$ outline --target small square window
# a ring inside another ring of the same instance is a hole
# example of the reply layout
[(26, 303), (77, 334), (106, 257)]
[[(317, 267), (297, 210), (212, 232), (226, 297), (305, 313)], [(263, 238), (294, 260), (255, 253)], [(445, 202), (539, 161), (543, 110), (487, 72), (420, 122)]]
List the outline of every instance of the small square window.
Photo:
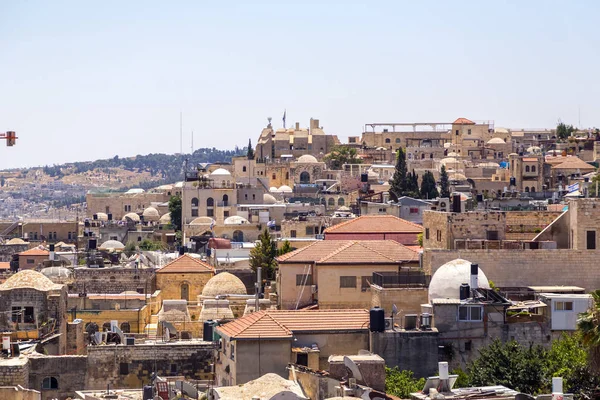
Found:
[(120, 375), (128, 375), (129, 373), (129, 364), (127, 363), (120, 363), (119, 367), (119, 371)]
[(357, 281), (356, 276), (340, 276), (340, 288), (356, 288), (357, 284)]
[(296, 277), (296, 286), (308, 286), (312, 285), (312, 275), (297, 274)]

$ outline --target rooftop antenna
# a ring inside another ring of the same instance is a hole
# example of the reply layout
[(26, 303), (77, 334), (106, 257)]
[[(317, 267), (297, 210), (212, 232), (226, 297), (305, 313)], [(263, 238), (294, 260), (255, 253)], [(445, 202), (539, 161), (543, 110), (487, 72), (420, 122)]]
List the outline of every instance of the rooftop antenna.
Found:
[(180, 154), (183, 154), (183, 141), (182, 124), (182, 113), (180, 110)]
[(193, 154), (194, 150), (194, 133), (192, 129), (191, 136), (191, 154)]

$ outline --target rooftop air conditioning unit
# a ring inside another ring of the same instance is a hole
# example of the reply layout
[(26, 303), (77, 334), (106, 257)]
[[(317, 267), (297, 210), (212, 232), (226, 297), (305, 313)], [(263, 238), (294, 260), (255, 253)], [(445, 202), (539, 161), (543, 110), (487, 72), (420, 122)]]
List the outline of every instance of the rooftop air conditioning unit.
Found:
[(311, 285), (311, 294), (316, 294), (317, 292), (317, 286), (315, 285)]
[(385, 318), (384, 321), (384, 328), (386, 331), (389, 330), (393, 330), (393, 327), (392, 318)]

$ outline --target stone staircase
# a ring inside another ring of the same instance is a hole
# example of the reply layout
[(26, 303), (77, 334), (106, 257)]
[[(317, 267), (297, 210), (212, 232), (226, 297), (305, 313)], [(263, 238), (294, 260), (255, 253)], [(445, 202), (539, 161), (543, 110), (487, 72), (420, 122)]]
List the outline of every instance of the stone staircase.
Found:
[(150, 323), (146, 325), (145, 332), (147, 335), (148, 339), (156, 339), (157, 335), (158, 323), (158, 315), (151, 315)]

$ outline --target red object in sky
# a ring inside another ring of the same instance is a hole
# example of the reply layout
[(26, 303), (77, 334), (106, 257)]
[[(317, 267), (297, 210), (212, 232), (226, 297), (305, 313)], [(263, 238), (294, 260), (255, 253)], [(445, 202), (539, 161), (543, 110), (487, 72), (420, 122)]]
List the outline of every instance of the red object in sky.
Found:
[(13, 146), (17, 143), (16, 142), (17, 137), (15, 132), (13, 131), (8, 131), (5, 133), (0, 133), (0, 139), (5, 139), (6, 141), (7, 146)]

